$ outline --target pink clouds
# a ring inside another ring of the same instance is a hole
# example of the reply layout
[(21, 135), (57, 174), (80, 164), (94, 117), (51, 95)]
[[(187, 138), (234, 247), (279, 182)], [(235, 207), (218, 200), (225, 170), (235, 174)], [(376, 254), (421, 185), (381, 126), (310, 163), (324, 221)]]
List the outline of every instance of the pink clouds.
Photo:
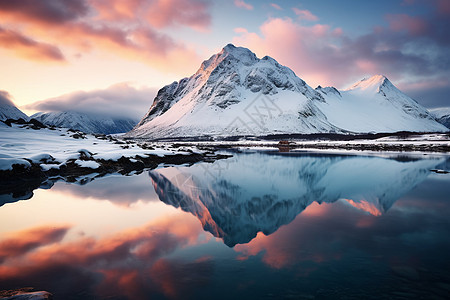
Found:
[[(444, 34), (449, 25), (447, 20), (435, 16), (432, 21), (428, 18), (413, 17), (406, 15), (391, 15), (386, 17), (389, 21), (389, 27), (377, 27), (370, 33), (354, 38), (350, 37), (340, 28), (334, 28), (326, 24), (305, 25), (301, 21), (296, 21), (290, 18), (270, 18), (260, 26), (259, 32), (250, 32), (244, 28), (239, 28), (235, 30), (237, 34), (233, 40), (235, 44), (250, 48), (260, 56), (270, 55), (282, 64), (291, 68), (303, 79), (312, 86), (321, 85), (332, 85), (343, 88), (355, 81), (369, 75), (378, 74), (384, 74), (395, 80), (401, 81), (411, 73), (416, 77), (422, 76), (427, 77), (449, 71), (445, 66), (448, 57), (446, 49), (450, 43), (448, 36)], [(298, 13), (311, 20), (316, 19), (305, 13)], [(421, 51), (410, 51), (416, 49)]]
[(441, 14), (446, 15), (450, 15), (450, 1), (446, 0), (438, 0), (437, 3), (438, 12)]
[(274, 8), (278, 10), (282, 10), (282, 7), (279, 5), (275, 3), (270, 3), (270, 5)]
[(57, 226), (49, 227), (43, 226), (45, 227), (38, 227), (16, 233), (10, 237), (0, 241), (0, 263), (5, 260), (20, 256), (32, 251), (41, 246), (58, 242), (62, 239), (69, 229), (69, 226)]
[[(235, 43), (249, 48), (256, 52), (259, 56), (269, 55), (278, 60), (281, 64), (286, 65), (293, 69), (299, 76), (311, 84), (319, 85), (336, 83), (333, 79), (334, 75), (332, 71), (333, 65), (327, 66), (325, 53), (333, 55), (336, 51), (336, 47), (334, 39), (342, 33), (341, 30), (331, 29), (328, 25), (318, 24), (311, 26), (303, 26), (288, 18), (272, 18), (265, 22), (260, 28), (262, 34), (252, 33), (239, 28), (238, 32), (239, 36), (235, 37), (233, 41)], [(325, 66), (331, 70), (324, 71)]]
[(130, 21), (138, 19), (147, 22), (155, 28), (161, 28), (173, 26), (187, 26), (197, 30), (205, 31), (211, 23), (211, 17), (209, 13), (210, 2), (203, 0), (187, 1), (189, 0), (133, 0), (125, 2), (118, 0), (107, 1), (105, 0), (91, 0), (91, 3), (98, 13), (98, 19), (102, 20), (121, 21)]
[(37, 23), (52, 24), (60, 24), (76, 20), (88, 14), (89, 8), (86, 0), (67, 0), (63, 1), (57, 0), (50, 0), (42, 1), (26, 0), (18, 1), (0, 0), (0, 16), (5, 19), (5, 18), (17, 21), (17, 19), (24, 21), (32, 21)]
[(111, 52), (125, 59), (143, 61), (156, 68), (171, 72), (185, 72), (186, 68), (193, 69), (199, 63), (200, 59), (192, 48), (162, 32), (162, 28), (185, 26), (201, 31), (205, 31), (210, 27), (210, 0), (134, 0), (125, 2), (116, 0), (110, 1), (99, 0), (37, 1), (8, 1), (0, 0), (0, 26), (6, 23), (11, 30), (2, 30), (0, 38), (0, 47), (8, 47), (8, 42), (12, 41), (15, 48), (16, 55), (32, 60), (43, 61), (64, 61), (65, 53), (101, 51)]
[(209, 6), (209, 2), (204, 1), (172, 0), (159, 0), (152, 3), (147, 14), (147, 21), (157, 28), (165, 27), (177, 24), (188, 26), (198, 30), (204, 30), (210, 26), (211, 18), (208, 12)]
[[(281, 227), (274, 233), (270, 235), (265, 235), (260, 232), (252, 241), (247, 244), (241, 244), (234, 247), (235, 251), (240, 255), (239, 259), (244, 260), (251, 256), (255, 256), (261, 253), (263, 262), (272, 268), (278, 269), (290, 267), (300, 262), (305, 261), (320, 263), (327, 261), (340, 259), (341, 253), (333, 250), (325, 245), (331, 242), (334, 239), (330, 237), (333, 233), (327, 233), (328, 237), (326, 237), (322, 234), (315, 234), (314, 231), (320, 228), (320, 223), (324, 220), (335, 222), (331, 217), (335, 213), (332, 208), (333, 204), (321, 204), (314, 203), (307, 207), (304, 212), (297, 216), (295, 220), (288, 226)], [(315, 224), (310, 227), (305, 227), (304, 224)], [(295, 235), (295, 242), (291, 237)], [(312, 214), (307, 211), (313, 210)], [(305, 251), (306, 248), (310, 251)], [(317, 251), (311, 251), (313, 249)]]
[(387, 15), (387, 18), (390, 24), (390, 29), (394, 31), (400, 31), (404, 30), (408, 31), (411, 35), (419, 35), (425, 33), (428, 29), (428, 25), (425, 20), (417, 17), (412, 17), (408, 15), (404, 14), (398, 14), (396, 15)]
[(36, 41), (28, 37), (23, 35), (18, 32), (0, 27), (0, 47), (7, 48), (5, 49), (11, 50), (14, 55), (25, 58), (35, 60), (46, 62), (51, 61), (56, 61), (61, 62), (65, 60), (64, 56), (58, 47), (49, 44)]
[[(198, 238), (203, 231), (197, 220), (186, 215), (156, 219), (146, 226), (130, 229), (98, 239), (87, 237), (79, 237), (76, 241), (60, 242), (70, 228), (66, 226), (49, 226), (33, 228), (12, 234), (7, 238), (0, 240), (0, 280), (4, 285), (23, 286), (31, 283), (46, 286), (56, 294), (70, 295), (74, 292), (85, 291), (99, 298), (125, 296), (131, 299), (145, 299), (149, 294), (170, 297), (184, 295), (197, 286), (196, 284), (185, 285), (180, 283), (183, 278), (208, 279), (211, 272), (209, 260), (205, 259), (189, 263), (173, 261), (165, 257), (177, 250), (201, 243)], [(59, 295), (63, 299), (67, 298)]]
[(317, 21), (318, 19), (318, 17), (313, 14), (308, 10), (302, 10), (294, 7), (293, 9), (294, 13), (298, 16), (298, 18), (302, 20), (313, 21)]
[(242, 0), (235, 0), (234, 3), (236, 7), (243, 8), (249, 10), (253, 10), (253, 6), (252, 5), (247, 3)]

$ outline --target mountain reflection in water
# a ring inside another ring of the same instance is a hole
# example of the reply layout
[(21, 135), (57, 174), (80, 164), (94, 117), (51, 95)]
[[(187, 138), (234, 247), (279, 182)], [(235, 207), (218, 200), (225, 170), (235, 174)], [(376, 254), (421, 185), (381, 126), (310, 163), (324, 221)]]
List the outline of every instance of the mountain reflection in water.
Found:
[(231, 247), (237, 244), (249, 243), (260, 231), (266, 235), (272, 234), (281, 226), (289, 223), (312, 203), (331, 203), (344, 198), (350, 205), (376, 216), (383, 214), (404, 194), (412, 189), (429, 175), (431, 169), (444, 162), (444, 159), (416, 159), (404, 157), (385, 158), (377, 157), (352, 156), (281, 154), (274, 152), (252, 152), (244, 154), (237, 154), (232, 158), (210, 164), (200, 164), (189, 167), (172, 167), (154, 170), (149, 173), (156, 191), (161, 201), (193, 214), (201, 221), (203, 228), (217, 237), (223, 238), (225, 244)]
[(445, 156), (353, 156), (250, 151), (236, 154), (231, 158), (210, 163), (200, 163), (190, 167), (167, 167), (134, 176), (113, 176), (97, 179), (82, 186), (57, 182), (49, 190), (36, 190), (32, 199), (6, 204), (0, 207), (0, 290), (31, 286), (52, 292), (56, 299), (286, 299), (446, 299), (450, 285), (450, 200), (450, 174), (435, 174), (429, 171), (435, 168), (448, 169), (449, 161)]

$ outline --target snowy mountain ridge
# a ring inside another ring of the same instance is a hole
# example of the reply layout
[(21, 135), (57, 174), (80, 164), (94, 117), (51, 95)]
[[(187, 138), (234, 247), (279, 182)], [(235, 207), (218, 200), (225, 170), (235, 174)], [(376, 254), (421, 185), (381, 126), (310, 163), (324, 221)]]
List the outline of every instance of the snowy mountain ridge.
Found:
[(7, 93), (5, 92), (0, 91), (0, 121), (4, 121), (8, 119), (12, 119), (16, 120), (21, 119), (27, 120), (29, 119), (27, 115), (17, 108), (14, 104), (8, 97)]
[(135, 120), (124, 118), (120, 119), (111, 117), (91, 115), (75, 112), (39, 112), (31, 116), (31, 117), (41, 122), (46, 125), (73, 129), (82, 131), (86, 133), (101, 133), (105, 134), (122, 133), (126, 132), (132, 129), (137, 123)]
[[(317, 132), (329, 131), (335, 132), (340, 130), (327, 121), (325, 116), (314, 106), (313, 102), (325, 101), (321, 94), (310, 87), (291, 70), (279, 64), (272, 58), (266, 56), (260, 60), (248, 49), (227, 45), (222, 51), (203, 62), (197, 72), (189, 78), (185, 78), (164, 87), (159, 91), (150, 109), (146, 115), (129, 135), (136, 136), (145, 136), (150, 132), (152, 136), (159, 137), (182, 135), (224, 134), (228, 135), (251, 134), (265, 134), (268, 130), (284, 132), (294, 132), (299, 130)], [(271, 115), (260, 115), (263, 119), (258, 121), (249, 117), (244, 124), (233, 124), (243, 111), (250, 116), (261, 103), (251, 106), (258, 95), (262, 95), (260, 103), (269, 100), (264, 104), (272, 106), (265, 109), (276, 113)], [(315, 114), (316, 118), (300, 118), (300, 113), (306, 116)], [(275, 107), (273, 100), (277, 101)]]
[(148, 138), (212, 136), (255, 135), (301, 133), (344, 132), (374, 132), (417, 131), (421, 132), (446, 130), (426, 109), (397, 89), (385, 76), (377, 75), (360, 81), (347, 90), (339, 91), (333, 87), (312, 89), (289, 68), (281, 65), (275, 60), (267, 56), (260, 59), (248, 49), (229, 44), (219, 52), (203, 62), (195, 74), (160, 89), (149, 111), (133, 130), (125, 135), (129, 137), (144, 137)]

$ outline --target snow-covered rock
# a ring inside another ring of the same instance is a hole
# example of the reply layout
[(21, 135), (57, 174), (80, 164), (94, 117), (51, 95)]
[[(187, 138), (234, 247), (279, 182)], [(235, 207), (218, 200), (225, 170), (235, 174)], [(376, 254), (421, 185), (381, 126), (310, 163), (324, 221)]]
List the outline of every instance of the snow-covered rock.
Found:
[(127, 136), (155, 138), (174, 137), (257, 135), (288, 133), (355, 132), (433, 131), (442, 131), (446, 129), (432, 117), (427, 110), (393, 86), (387, 78), (379, 75), (362, 81), (343, 92), (331, 87), (312, 89), (290, 69), (281, 65), (272, 58), (267, 56), (261, 59), (248, 49), (229, 44), (202, 64), (195, 74), (166, 86), (159, 91), (147, 114)]
[(437, 121), (445, 126), (450, 129), (450, 107), (445, 107), (443, 108), (438, 108), (430, 110), (431, 113), (433, 114)]
[(156, 168), (160, 163), (173, 164), (188, 164), (196, 162), (205, 158), (212, 159), (216, 157), (212, 153), (192, 147), (173, 147), (169, 145), (160, 145), (137, 142), (123, 141), (115, 138), (102, 135), (92, 135), (61, 128), (38, 128), (22, 122), (16, 123), (12, 122), (10, 126), (0, 127), (0, 207), (3, 204), (31, 198), (35, 189), (40, 188), (49, 188), (55, 181), (62, 180), (83, 184), (97, 177), (105, 176), (113, 173), (130, 174), (141, 171), (146, 168)]
[(39, 112), (31, 116), (31, 117), (41, 122), (46, 125), (73, 129), (82, 131), (86, 133), (98, 133), (105, 134), (122, 133), (127, 132), (133, 128), (137, 123), (137, 121), (127, 118), (121, 118), (123, 119), (103, 116), (91, 115), (75, 112)]
[(0, 121), (4, 121), (8, 119), (12, 119), (16, 120), (21, 119), (28, 120), (28, 116), (16, 107), (13, 102), (9, 99), (9, 95), (6, 92), (0, 91)]
[(137, 144), (128, 144), (117, 140), (99, 139), (91, 135), (82, 135), (77, 132), (72, 132), (66, 129), (60, 128), (53, 130), (46, 128), (35, 130), (24, 128), (20, 125), (12, 124), (12, 127), (0, 127), (0, 171), (11, 170), (14, 165), (21, 165), (25, 168), (29, 167), (31, 162), (44, 165), (44, 167), (49, 166), (59, 167), (71, 160), (75, 160), (76, 164), (82, 167), (96, 169), (99, 167), (97, 160), (107, 160), (116, 161), (123, 157), (128, 158), (155, 156), (161, 157), (179, 154), (188, 155), (193, 152), (190, 148), (170, 150), (163, 146), (147, 147), (141, 147)]

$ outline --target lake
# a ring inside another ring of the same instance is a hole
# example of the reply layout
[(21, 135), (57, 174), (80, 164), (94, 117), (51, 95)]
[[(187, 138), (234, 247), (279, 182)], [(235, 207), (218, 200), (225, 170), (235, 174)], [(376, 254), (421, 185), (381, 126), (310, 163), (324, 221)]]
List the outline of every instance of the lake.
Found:
[(450, 293), (450, 174), (435, 174), (431, 169), (449, 169), (450, 159), (446, 156), (417, 154), (413, 155), (381, 153), (374, 155), (352, 155), (300, 152), (282, 153), (275, 151), (252, 149), (232, 152), (233, 157), (211, 163), (198, 163), (192, 166), (168, 166), (130, 176), (113, 175), (95, 179), (82, 185), (58, 182), (47, 189), (35, 190), (32, 199), (5, 204), (0, 207), (0, 290), (30, 286), (53, 293), (56, 299), (322, 299), (446, 299)]

